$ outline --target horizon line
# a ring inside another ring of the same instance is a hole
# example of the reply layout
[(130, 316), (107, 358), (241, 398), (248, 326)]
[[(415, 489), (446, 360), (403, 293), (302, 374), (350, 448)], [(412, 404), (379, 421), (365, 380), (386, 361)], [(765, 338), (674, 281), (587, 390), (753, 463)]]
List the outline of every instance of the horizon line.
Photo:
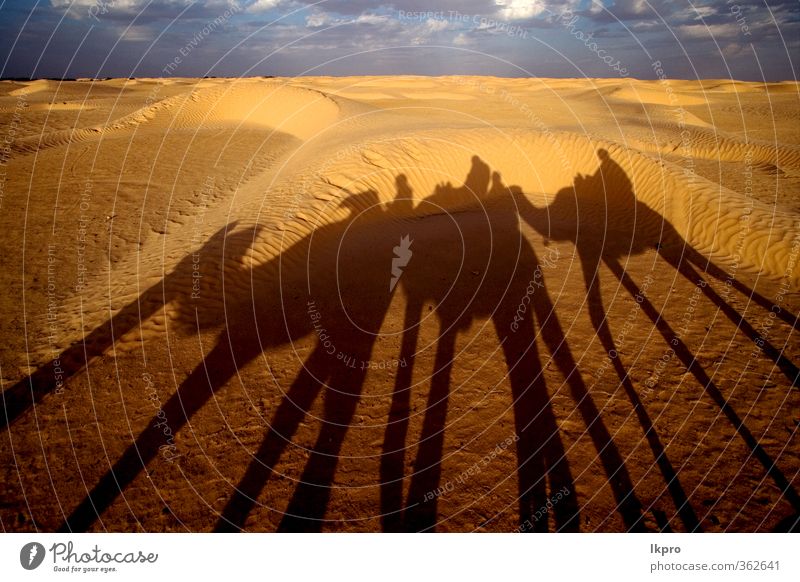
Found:
[(307, 78), (339, 78), (376, 77), (384, 78), (403, 77), (425, 78), (430, 79), (460, 77), (471, 77), (518, 80), (520, 79), (605, 81), (620, 80), (659, 82), (682, 81), (690, 82), (707, 81), (724, 81), (744, 83), (766, 84), (783, 83), (800, 83), (800, 79), (762, 80), (747, 80), (728, 77), (688, 78), (643, 78), (632, 76), (580, 77), (522, 76), (507, 76), (472, 74), (455, 74), (433, 75), (399, 73), (401, 74), (369, 74), (335, 75), (242, 75), (235, 76), (221, 75), (201, 75), (151, 76), (147, 75), (135, 76), (108, 76), (98, 77), (86, 76), (64, 77), (43, 76), (39, 77), (0, 76), (0, 82), (28, 82), (41, 80), (67, 82), (77, 82), (123, 80), (158, 79), (164, 80), (183, 79), (225, 79), (229, 80), (242, 79), (284, 79)]

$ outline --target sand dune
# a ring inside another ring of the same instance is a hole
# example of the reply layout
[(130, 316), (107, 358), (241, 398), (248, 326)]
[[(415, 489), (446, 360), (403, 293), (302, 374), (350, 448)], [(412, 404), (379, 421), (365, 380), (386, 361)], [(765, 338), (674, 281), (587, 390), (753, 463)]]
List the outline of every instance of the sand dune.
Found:
[[(800, 305), (800, 86), (792, 83), (507, 79), (481, 77), (289, 78), (0, 82), (0, 127), (10, 136), (0, 158), (3, 278), (0, 368), (8, 429), (0, 446), (3, 465), (1, 518), (4, 529), (216, 530), (511, 531), (528, 522), (537, 530), (771, 530), (785, 528), (800, 511), (796, 490), (797, 316)], [(541, 519), (533, 516), (563, 487), (571, 493)]]
[[(252, 127), (265, 128), (304, 139), (317, 133), (336, 119), (338, 110), (336, 103), (322, 93), (277, 85), (270, 87), (263, 84), (228, 88), (220, 88), (207, 82), (188, 93), (162, 99), (148, 99), (154, 102), (103, 125), (63, 130), (32, 135), (15, 141), (14, 150), (21, 152), (35, 152), (47, 147), (57, 147), (99, 138), (113, 132), (125, 131), (146, 124), (146, 128), (166, 131), (182, 129), (215, 129), (227, 127), (242, 128)], [(82, 103), (47, 104), (48, 111), (73, 109), (82, 110)], [(11, 93), (22, 95), (27, 87)]]

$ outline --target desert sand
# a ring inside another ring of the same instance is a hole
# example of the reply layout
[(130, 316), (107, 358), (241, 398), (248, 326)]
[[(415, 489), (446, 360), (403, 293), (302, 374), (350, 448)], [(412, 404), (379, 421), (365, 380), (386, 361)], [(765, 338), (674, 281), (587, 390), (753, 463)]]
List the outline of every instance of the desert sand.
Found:
[(4, 531), (566, 531), (778, 531), (792, 528), (800, 511), (798, 484), (800, 244), (800, 85), (793, 83), (394, 76), (336, 78), (148, 79), (0, 82), (0, 339), (2, 402), (0, 522)]

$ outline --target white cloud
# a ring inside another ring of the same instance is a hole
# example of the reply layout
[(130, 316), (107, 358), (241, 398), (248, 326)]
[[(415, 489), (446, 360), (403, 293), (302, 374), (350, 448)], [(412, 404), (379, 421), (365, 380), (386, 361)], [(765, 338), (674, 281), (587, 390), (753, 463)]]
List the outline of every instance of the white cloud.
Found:
[(449, 21), (441, 19), (429, 19), (424, 22), (423, 27), (427, 30), (432, 33), (440, 31), (445, 30), (450, 27)]
[(743, 44), (732, 42), (723, 47), (722, 52), (724, 56), (728, 58), (736, 56), (741, 54), (744, 48)]
[(724, 24), (713, 24), (709, 25), (703, 24), (688, 24), (682, 25), (677, 28), (682, 36), (690, 38), (703, 39), (716, 38), (716, 39), (737, 37), (740, 31), (737, 25), (733, 23), (728, 23)]
[(365, 13), (359, 15), (356, 19), (352, 20), (353, 23), (360, 24), (370, 24), (377, 25), (389, 23), (390, 19), (388, 16)]
[(471, 44), (471, 40), (467, 35), (463, 33), (459, 33), (453, 40), (453, 44), (457, 46), (465, 46)]
[(700, 19), (709, 17), (715, 15), (717, 12), (716, 8), (712, 6), (707, 6), (695, 5), (693, 9), (694, 13), (694, 18), (698, 20)]
[(497, 5), (499, 9), (499, 13), (501, 17), (507, 20), (518, 20), (525, 19), (537, 16), (545, 12), (546, 4), (545, 0), (497, 0)]
[(615, 0), (613, 7), (614, 11), (618, 10), (624, 14), (629, 15), (643, 15), (648, 12), (648, 0)]
[(360, 25), (364, 25), (383, 26), (392, 24), (394, 21), (387, 16), (365, 13), (351, 19), (337, 18), (326, 12), (314, 12), (306, 18), (306, 28), (317, 28), (328, 27), (338, 25), (347, 25), (351, 24)]
[(306, 18), (306, 27), (311, 28), (319, 28), (329, 26), (338, 21), (329, 14), (325, 12), (314, 12)]
[(247, 8), (247, 11), (252, 12), (260, 12), (272, 9), (276, 7), (280, 4), (282, 0), (257, 0)]
[(598, 1), (592, 2), (589, 13), (596, 16), (603, 15), (607, 17), (614, 17), (621, 20), (628, 20), (646, 16), (653, 16), (651, 8), (656, 7), (664, 14), (663, 8), (657, 5), (657, 0), (616, 0), (610, 4), (605, 4)]
[(125, 41), (130, 42), (149, 42), (153, 40), (154, 36), (152, 29), (146, 26), (130, 26), (123, 30), (121, 38)]
[(453, 22), (444, 19), (430, 18), (416, 26), (412, 30), (411, 44), (417, 45), (424, 44), (430, 41), (431, 37), (437, 34), (455, 27)]

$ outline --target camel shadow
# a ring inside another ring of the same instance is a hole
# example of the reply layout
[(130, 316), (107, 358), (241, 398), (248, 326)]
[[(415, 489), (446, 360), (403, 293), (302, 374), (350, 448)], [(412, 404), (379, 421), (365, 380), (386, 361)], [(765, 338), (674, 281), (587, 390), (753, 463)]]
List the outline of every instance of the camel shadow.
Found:
[[(750, 301), (772, 313), (777, 311), (772, 302), (731, 276), (691, 246), (665, 218), (637, 199), (629, 177), (604, 148), (597, 151), (600, 165), (596, 173), (590, 176), (577, 176), (572, 187), (560, 190), (544, 210), (533, 208), (519, 190), (515, 192), (525, 218), (539, 233), (548, 238), (573, 242), (580, 260), (587, 294), (587, 303), (593, 328), (632, 406), (686, 530), (701, 531), (701, 524), (693, 509), (642, 400), (623, 363), (604, 306), (599, 277), (600, 265), (605, 265), (655, 326), (667, 345), (727, 418), (744, 442), (796, 511), (800, 511), (800, 499), (789, 481), (759, 443), (686, 344), (682, 330), (674, 329), (648, 297), (645, 285), (638, 285), (624, 269), (623, 259), (655, 248), (662, 261), (689, 282), (714, 306), (718, 309), (781, 370), (793, 387), (797, 387), (800, 376), (799, 368), (767, 339), (762, 337), (744, 317), (702, 277), (709, 276), (727, 284)], [(797, 318), (785, 310), (777, 309), (778, 317), (795, 329)]]
[[(250, 269), (248, 288), (222, 294), (223, 306), (201, 316), (206, 320), (221, 319), (222, 329), (215, 345), (146, 427), (61, 526), (62, 530), (85, 531), (163, 448), (163, 436), (159, 427), (167, 417), (173, 434), (180, 430), (220, 389), (237, 379), (239, 371), (263, 352), (316, 334), (316, 344), (276, 411), (260, 449), (221, 516), (216, 530), (240, 529), (269, 474), (317, 397), (324, 392), (324, 416), (318, 440), (306, 465), (295, 496), (303, 507), (296, 509), (294, 500), (285, 513), (281, 529), (302, 529), (304, 523), (313, 524), (322, 519), (341, 446), (363, 386), (366, 369), (349, 365), (348, 361), (367, 361), (392, 296), (386, 292), (384, 278), (364, 268), (365, 276), (351, 282), (338, 277), (338, 265), (358, 265), (360, 257), (355, 253), (366, 245), (376, 250), (391, 243), (360, 225), (386, 218), (375, 191), (367, 191), (349, 196), (343, 203), (349, 214), (345, 219), (315, 227), (271, 260)], [(354, 323), (347, 310), (358, 305), (359, 324)], [(348, 298), (347, 306), (338, 300), (337, 285), (341, 296)]]
[[(574, 484), (550, 401), (536, 339), (540, 334), (559, 372), (564, 377), (605, 470), (627, 529), (642, 530), (642, 510), (624, 463), (578, 371), (547, 289), (539, 258), (520, 230), (518, 208), (499, 178), (476, 156), (463, 189), (443, 185), (421, 203), (434, 206), (415, 226), (415, 261), (405, 271), (401, 281), (407, 300), (401, 357), (413, 361), (423, 303), (433, 302), (439, 325), (438, 342), (418, 450), (406, 503), (402, 499), (402, 469), (404, 465), (412, 368), (398, 372), (385, 438), (381, 467), (381, 512), (385, 531), (433, 531), (437, 522), (437, 495), (432, 495), (440, 486), (442, 457), (456, 337), (475, 320), (490, 319), (505, 359), (512, 392), (517, 460), (519, 524), (533, 524), (532, 531), (547, 531), (549, 520), (533, 519), (536, 511), (547, 503), (548, 491), (574, 491)], [(553, 508), (554, 528), (563, 531), (575, 531), (581, 526), (574, 494)], [(460, 199), (464, 202), (455, 211), (447, 214), (433, 212)], [(432, 263), (442, 276), (431, 278), (429, 268)]]
[[(320, 531), (323, 527), (341, 451), (366, 384), (368, 368), (352, 362), (369, 362), (396, 292), (406, 299), (399, 359), (411, 363), (397, 370), (386, 423), (379, 470), (381, 527), (385, 531), (434, 531), (438, 517), (436, 492), (442, 482), (442, 463), (457, 337), (477, 321), (490, 321), (505, 360), (513, 402), (519, 523), (540, 532), (551, 530), (549, 519), (533, 518), (555, 490), (576, 490), (546, 383), (539, 343), (543, 342), (567, 388), (597, 454), (626, 531), (645, 531), (643, 507), (623, 458), (582, 377), (551, 298), (541, 260), (521, 229), (523, 222), (548, 239), (573, 242), (581, 262), (592, 328), (607, 354), (619, 353), (604, 305), (597, 270), (604, 264), (641, 308), (711, 399), (715, 402), (797, 512), (800, 508), (797, 493), (671, 326), (624, 269), (621, 259), (655, 247), (668, 266), (696, 285), (750, 340), (759, 337), (753, 327), (701, 278), (700, 272), (725, 280), (728, 274), (695, 251), (662, 216), (637, 200), (626, 173), (601, 149), (599, 170), (559, 191), (550, 205), (538, 209), (517, 186), (509, 186), (476, 155), (463, 185), (442, 184), (429, 197), (416, 201), (405, 175), (396, 176), (396, 199), (384, 204), (375, 190), (344, 194), (340, 219), (316, 225), (291, 240), (273, 258), (246, 268), (241, 261), (263, 233), (258, 227), (236, 231), (234, 223), (216, 233), (197, 253), (217, 259), (205, 278), (214, 282), (232, 278), (228, 265), (239, 264), (232, 283), (191, 303), (186, 298), (196, 266), (194, 253), (184, 258), (173, 272), (61, 355), (64, 383), (115, 344), (116, 339), (171, 302), (192, 313), (197, 329), (220, 329), (216, 343), (142, 431), (61, 525), (62, 531), (86, 531), (164, 449), (163, 417), (176, 434), (224, 387), (241, 380), (240, 370), (266, 351), (311, 337), (314, 345), (272, 415), (262, 441), (216, 523), (215, 531), (242, 531), (284, 453), (317, 400), (324, 399), (317, 438), (279, 524), (278, 531)], [(700, 531), (701, 523), (621, 357), (613, 357), (611, 363), (629, 400), (686, 530)], [(432, 303), (439, 331), (413, 474), (405, 476), (414, 364), (424, 307)], [(2, 393), (5, 423), (13, 422), (58, 387), (51, 363)], [(552, 530), (577, 532), (581, 527), (577, 495), (570, 495), (552, 509)], [(766, 340), (762, 351), (797, 385), (797, 367)], [(735, 280), (733, 287), (767, 309), (772, 303)], [(403, 481), (411, 480), (404, 500)]]
[[(549, 404), (536, 345), (532, 314), (537, 318), (541, 336), (569, 386), (577, 407), (592, 439), (617, 502), (617, 509), (628, 531), (642, 530), (642, 510), (624, 463), (579, 373), (555, 313), (536, 254), (518, 230), (521, 218), (547, 239), (573, 242), (581, 263), (591, 323), (628, 399), (686, 531), (702, 531), (701, 524), (640, 395), (623, 362), (604, 307), (598, 273), (601, 264), (605, 264), (655, 326), (674, 353), (719, 408), (796, 512), (799, 507), (796, 491), (690, 351), (683, 338), (660, 314), (645, 293), (624, 269), (621, 259), (655, 248), (666, 263), (693, 284), (716, 307), (797, 386), (798, 369), (780, 350), (756, 333), (755, 328), (703, 279), (698, 271), (724, 281), (758, 305), (773, 312), (773, 303), (728, 275), (692, 247), (671, 224), (636, 198), (629, 178), (604, 149), (597, 152), (602, 164), (593, 176), (577, 176), (573, 185), (558, 192), (552, 203), (542, 209), (534, 207), (518, 186), (505, 187), (496, 172), (488, 193), (489, 168), (476, 157), (468, 179), (469, 193), (479, 201), (471, 207), (462, 205), (450, 219), (458, 227), (448, 235), (446, 220), (432, 229), (433, 238), (418, 246), (433, 253), (460, 235), (465, 248), (461, 257), (445, 252), (423, 260), (448, 274), (444, 283), (407, 269), (402, 282), (409, 298), (401, 356), (413, 356), (422, 304), (426, 301), (435, 303), (440, 329), (436, 359), (418, 452), (406, 502), (401, 497), (412, 371), (408, 369), (399, 372), (385, 438), (381, 468), (383, 528), (388, 531), (430, 531), (435, 528), (437, 495), (441, 479), (441, 462), (456, 333), (476, 317), (490, 317), (505, 355), (515, 404), (520, 524), (531, 524), (532, 512), (547, 501), (546, 481), (553, 492), (572, 480)], [(555, 530), (568, 531), (579, 523), (574, 505), (562, 504), (554, 510)], [(423, 202), (438, 205), (438, 200), (453, 200), (454, 190), (444, 186)], [(781, 318), (794, 327), (796, 318), (780, 310)], [(534, 529), (547, 530), (548, 522), (533, 520)], [(468, 272), (486, 274), (479, 280), (463, 275)], [(473, 239), (460, 233), (477, 233), (487, 231)], [(659, 518), (659, 527), (668, 530), (671, 526)], [(481, 222), (481, 209), (489, 225)]]

